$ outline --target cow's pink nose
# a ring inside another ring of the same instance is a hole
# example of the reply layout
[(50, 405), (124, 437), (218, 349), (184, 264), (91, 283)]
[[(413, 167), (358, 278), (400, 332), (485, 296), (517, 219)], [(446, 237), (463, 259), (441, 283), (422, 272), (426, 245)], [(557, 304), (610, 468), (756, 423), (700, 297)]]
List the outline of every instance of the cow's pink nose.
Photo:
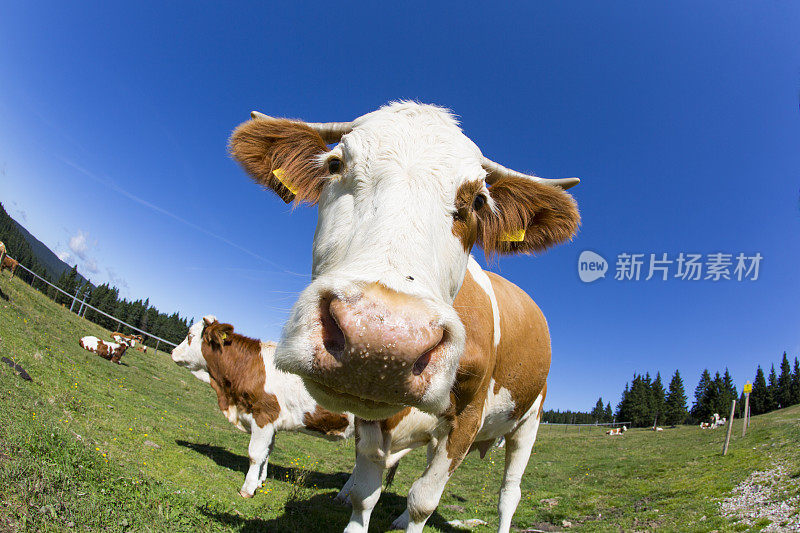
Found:
[(370, 358), (378, 358), (410, 369), (415, 376), (421, 374), (430, 362), (431, 352), (442, 341), (443, 329), (437, 322), (436, 317), (424, 302), (416, 298), (393, 291), (379, 284), (370, 284), (359, 298), (352, 300), (332, 299), (329, 306), (331, 320), (323, 321), (323, 336), (328, 350), (336, 359), (355, 360)]

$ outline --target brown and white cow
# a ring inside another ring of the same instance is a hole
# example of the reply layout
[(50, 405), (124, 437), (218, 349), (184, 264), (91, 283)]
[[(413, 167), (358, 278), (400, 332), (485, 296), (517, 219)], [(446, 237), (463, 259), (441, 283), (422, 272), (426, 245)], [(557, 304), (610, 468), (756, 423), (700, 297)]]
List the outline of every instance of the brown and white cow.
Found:
[(101, 357), (114, 363), (120, 364), (121, 358), (129, 346), (124, 339), (118, 342), (111, 342), (105, 341), (94, 336), (85, 336), (79, 340), (79, 345), (83, 348), (91, 352), (95, 353)]
[(0, 264), (2, 264), (2, 260), (3, 260), (7, 252), (7, 250), (5, 245), (1, 240), (0, 243)]
[(126, 334), (119, 332), (115, 332), (110, 335), (116, 342), (120, 342), (123, 340), (125, 340), (129, 346), (141, 352), (146, 353), (146, 347), (143, 343), (143, 336), (136, 334)]
[(19, 262), (7, 255), (5, 255), (0, 262), (0, 273), (3, 270), (10, 270), (12, 279)]
[(613, 428), (607, 431), (606, 434), (612, 436), (621, 436), (624, 432), (628, 431), (626, 426), (621, 426), (623, 427)]
[(485, 158), (446, 109), (409, 102), (392, 104), (347, 123), (313, 124), (256, 114), (233, 133), (230, 143), (231, 154), (256, 181), (272, 189), (286, 202), (317, 204), (319, 216), (313, 244), (311, 284), (299, 295), (274, 356), (277, 367), (300, 375), (312, 396), (328, 409), (357, 414), (357, 459), (349, 494), (354, 509), (346, 531), (365, 532), (381, 490), (382, 470), (409, 450), (429, 443), (429, 463), (423, 475), (411, 486), (406, 512), (394, 524), (418, 532), (436, 508), (448, 478), (472, 448), (485, 449), (501, 435), (506, 438), (506, 467), (499, 500), (499, 531), (507, 531), (521, 495), (519, 487), (538, 429), (550, 363), (550, 340), (545, 318), (531, 298), (511, 282), (483, 270), (469, 253), (476, 243), (487, 255), (541, 252), (572, 237), (580, 223), (576, 203), (563, 189), (578, 183), (578, 179), (547, 180), (515, 172)]
[(244, 497), (251, 497), (266, 479), (268, 461), (277, 431), (297, 431), (336, 441), (353, 435), (353, 415), (333, 413), (319, 406), (307, 391), (299, 377), (276, 369), (273, 360), (276, 343), (263, 342), (235, 333), (232, 325), (219, 322), (212, 314), (193, 324), (183, 342), (172, 351), (172, 358), (177, 364), (190, 370), (195, 377), (211, 385), (217, 395), (219, 408), (230, 422), (238, 428), (252, 433), (248, 449), (250, 464), (244, 483), (239, 492)]

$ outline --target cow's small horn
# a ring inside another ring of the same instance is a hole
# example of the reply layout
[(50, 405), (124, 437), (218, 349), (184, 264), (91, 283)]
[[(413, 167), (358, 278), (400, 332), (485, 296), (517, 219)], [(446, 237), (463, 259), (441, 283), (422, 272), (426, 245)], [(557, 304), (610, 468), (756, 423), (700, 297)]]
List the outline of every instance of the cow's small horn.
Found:
[(481, 164), (488, 174), (486, 181), (490, 185), (502, 177), (514, 177), (528, 179), (550, 185), (559, 187), (566, 190), (580, 183), (580, 179), (575, 177), (570, 178), (548, 179), (530, 175), (509, 169), (485, 157), (484, 157)]
[[(340, 141), (342, 136), (348, 133), (352, 130), (352, 122), (339, 122), (319, 123), (305, 122), (305, 124), (315, 130), (323, 139), (328, 144), (336, 143)], [(274, 120), (272, 117), (256, 111), (252, 111), (250, 116), (254, 119), (269, 120)]]

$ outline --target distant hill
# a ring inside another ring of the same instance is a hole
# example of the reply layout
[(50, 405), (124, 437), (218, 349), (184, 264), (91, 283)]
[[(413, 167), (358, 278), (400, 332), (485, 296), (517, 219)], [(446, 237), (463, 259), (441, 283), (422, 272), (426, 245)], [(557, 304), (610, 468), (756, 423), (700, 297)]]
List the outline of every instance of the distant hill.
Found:
[[(57, 255), (44, 244), (35, 237), (23, 226), (18, 221), (13, 220), (18, 229), (30, 246), (36, 258), (45, 269), (49, 275), (54, 280), (58, 280), (64, 271), (70, 270), (72, 266), (59, 259)], [(78, 276), (81, 285), (87, 281), (79, 272)]]

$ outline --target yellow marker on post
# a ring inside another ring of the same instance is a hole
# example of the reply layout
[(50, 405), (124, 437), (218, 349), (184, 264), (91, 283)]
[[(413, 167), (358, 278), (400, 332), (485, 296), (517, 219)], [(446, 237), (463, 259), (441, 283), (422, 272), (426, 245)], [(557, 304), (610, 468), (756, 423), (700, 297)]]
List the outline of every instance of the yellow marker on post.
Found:
[(295, 195), (297, 194), (297, 190), (293, 188), (285, 178), (285, 172), (282, 168), (278, 168), (273, 171), (273, 173), (278, 180), (293, 194)]
[(525, 238), (526, 230), (524, 229), (514, 231), (508, 232), (504, 232), (501, 236), (500, 240), (507, 242), (523, 242)]

